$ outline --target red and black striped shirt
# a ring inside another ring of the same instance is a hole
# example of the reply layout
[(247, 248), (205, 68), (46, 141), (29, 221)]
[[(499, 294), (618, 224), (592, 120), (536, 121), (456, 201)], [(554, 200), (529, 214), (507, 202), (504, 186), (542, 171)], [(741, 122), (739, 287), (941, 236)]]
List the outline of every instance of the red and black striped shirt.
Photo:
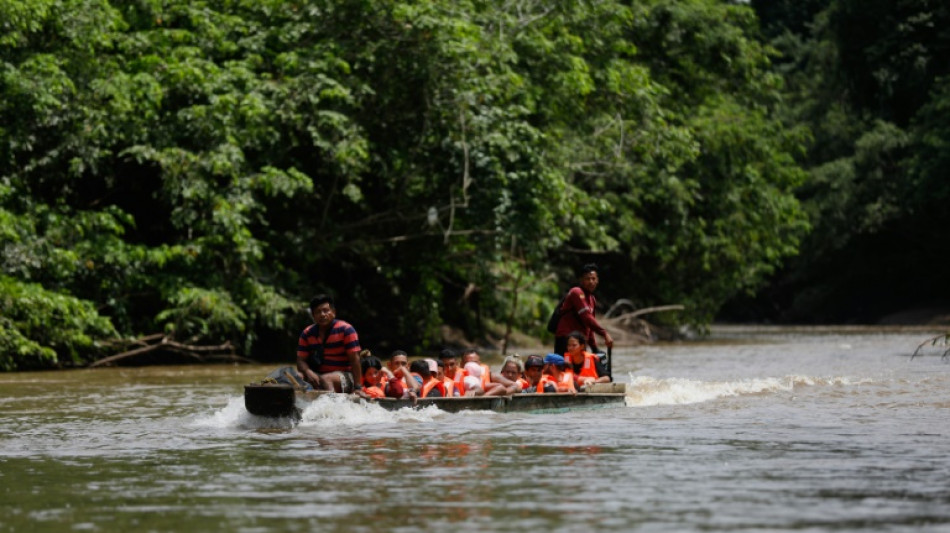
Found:
[[(298, 344), (297, 357), (306, 359), (311, 369), (320, 374), (337, 371), (352, 372), (347, 355), (354, 352), (359, 353), (361, 349), (357, 333), (353, 326), (344, 321), (336, 319), (332, 322), (325, 338), (321, 337), (318, 324), (314, 324), (304, 329), (299, 338)], [(321, 359), (320, 364), (316, 366), (314, 355)]]

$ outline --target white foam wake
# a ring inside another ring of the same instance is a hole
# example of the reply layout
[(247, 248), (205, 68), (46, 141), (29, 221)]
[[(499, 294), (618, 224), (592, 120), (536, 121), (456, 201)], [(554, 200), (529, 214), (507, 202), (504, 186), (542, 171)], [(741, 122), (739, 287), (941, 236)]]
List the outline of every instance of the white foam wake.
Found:
[(319, 427), (358, 426), (368, 424), (409, 422), (428, 422), (443, 412), (432, 406), (419, 409), (404, 409), (389, 411), (381, 407), (363, 402), (354, 402), (343, 396), (330, 395), (321, 397), (306, 406), (303, 410), (299, 422), (288, 418), (276, 418), (253, 415), (247, 411), (242, 397), (229, 398), (227, 405), (208, 414), (196, 417), (192, 422), (193, 426), (220, 429), (288, 429), (298, 425), (302, 427)]
[(279, 418), (263, 417), (251, 414), (245, 409), (244, 397), (230, 397), (226, 406), (203, 416), (196, 417), (192, 424), (197, 427), (203, 427), (215, 429), (232, 429), (236, 428), (247, 429), (284, 429), (293, 427), (294, 421), (288, 418)]
[(311, 426), (320, 427), (357, 426), (369, 424), (403, 422), (407, 421), (422, 422), (428, 422), (442, 412), (434, 407), (427, 407), (420, 409), (402, 409), (390, 411), (379, 406), (365, 402), (354, 402), (342, 395), (326, 395), (309, 404), (302, 412), (300, 426), (305, 427)]
[(795, 387), (812, 386), (844, 386), (865, 384), (873, 381), (866, 378), (834, 377), (814, 377), (793, 375), (779, 378), (771, 377), (743, 379), (734, 381), (705, 381), (681, 378), (671, 378), (659, 379), (646, 376), (631, 376), (631, 381), (627, 388), (626, 401), (628, 406), (678, 405), (704, 402), (726, 397), (784, 392), (791, 392)]

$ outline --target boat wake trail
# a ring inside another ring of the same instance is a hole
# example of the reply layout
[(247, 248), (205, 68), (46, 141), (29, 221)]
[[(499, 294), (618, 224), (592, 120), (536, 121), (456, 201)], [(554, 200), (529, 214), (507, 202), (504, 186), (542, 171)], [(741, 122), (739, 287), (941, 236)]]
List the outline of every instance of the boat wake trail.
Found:
[(408, 421), (428, 422), (445, 413), (434, 407), (427, 407), (419, 409), (404, 409), (389, 411), (375, 405), (350, 401), (346, 396), (323, 396), (303, 408), (300, 419), (267, 417), (251, 414), (246, 409), (244, 399), (240, 397), (230, 398), (226, 406), (204, 416), (200, 416), (193, 421), (193, 426), (220, 429), (290, 429), (297, 426), (323, 428), (385, 423), (399, 423)]
[(401, 409), (393, 411), (389, 411), (377, 405), (373, 405), (365, 402), (356, 403), (341, 395), (327, 395), (319, 398), (310, 404), (303, 410), (300, 423), (302, 427), (321, 427), (360, 426), (366, 424), (393, 423), (409, 421), (422, 422), (430, 422), (435, 417), (444, 413), (435, 407), (427, 407), (419, 409)]
[(796, 375), (781, 377), (754, 378), (731, 381), (708, 381), (680, 378), (669, 378), (661, 379), (644, 376), (632, 376), (626, 392), (626, 406), (649, 406), (690, 404), (710, 401), (725, 397), (792, 392), (796, 387), (849, 386), (871, 383), (871, 379), (863, 378), (835, 377), (813, 377)]

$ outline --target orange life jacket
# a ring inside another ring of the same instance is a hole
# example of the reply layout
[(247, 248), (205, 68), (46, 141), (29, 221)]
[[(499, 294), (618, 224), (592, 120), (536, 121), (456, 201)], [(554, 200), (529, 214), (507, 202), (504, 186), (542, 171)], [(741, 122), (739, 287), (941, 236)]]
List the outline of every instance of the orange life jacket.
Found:
[(569, 392), (576, 392), (574, 381), (573, 373), (568, 371), (563, 371), (560, 380), (557, 380), (552, 376), (548, 374), (543, 375), (537, 387), (537, 392), (544, 393), (544, 385), (548, 383), (555, 385), (558, 393)]
[(422, 388), (420, 394), (420, 398), (426, 398), (434, 388), (440, 391), (443, 398), (446, 397), (446, 390), (444, 384), (440, 381), (434, 377), (430, 377), (430, 379), (422, 385)]
[(447, 375), (445, 379), (453, 381), (455, 390), (457, 390), (460, 396), (464, 396), (466, 391), (464, 384), (464, 378), (466, 374), (463, 369), (457, 367), (455, 373), (455, 377), (450, 379)]
[(445, 391), (445, 397), (450, 397), (455, 396), (456, 386), (456, 382), (449, 377), (445, 376), (443, 379), (443, 383)]
[[(380, 398), (385, 396), (384, 391), (388, 382), (388, 378), (385, 374), (381, 373), (377, 384), (370, 381), (364, 376), (362, 380), (363, 389), (369, 396)], [(375, 395), (378, 390), (379, 396)], [(376, 389), (373, 391), (369, 390), (371, 389)]]
[(487, 390), (489, 383), (491, 383), (491, 371), (489, 367), (485, 364), (479, 363), (480, 367), (482, 368), (482, 372), (480, 377), (482, 385), (482, 390)]
[(384, 398), (385, 394), (382, 388), (375, 386), (363, 387), (364, 393), (373, 398)]
[(535, 391), (537, 393), (545, 393), (545, 386), (549, 384), (554, 385), (556, 388), (557, 383), (552, 376), (545, 374), (541, 376)]
[[(590, 377), (596, 379), (600, 377), (597, 372), (596, 368), (596, 364), (599, 360), (599, 356), (588, 352), (584, 352), (584, 359), (580, 373), (575, 376), (575, 380), (582, 377)], [(572, 359), (569, 359), (570, 363), (568, 366), (571, 367), (573, 363)]]

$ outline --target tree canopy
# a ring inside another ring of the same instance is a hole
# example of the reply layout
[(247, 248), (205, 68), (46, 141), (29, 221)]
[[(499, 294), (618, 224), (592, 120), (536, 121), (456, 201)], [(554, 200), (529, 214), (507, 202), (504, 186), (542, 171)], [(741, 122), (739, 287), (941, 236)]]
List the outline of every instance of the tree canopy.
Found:
[(732, 316), (794, 322), (874, 322), (893, 312), (916, 307), (944, 307), (950, 306), (950, 279), (945, 273), (943, 254), (948, 242), (948, 171), (946, 147), (950, 141), (947, 82), (950, 66), (944, 59), (950, 50), (950, 5), (928, 0), (875, 1), (815, 0), (804, 2), (753, 2), (768, 40), (782, 55), (772, 63), (786, 81), (785, 123), (806, 127), (814, 137), (806, 154), (798, 159), (809, 175), (796, 194), (809, 215), (813, 230), (800, 246), (800, 255), (788, 261), (755, 299), (738, 301), (729, 306)]
[[(306, 321), (305, 302), (316, 292), (332, 293), (367, 345), (420, 350), (436, 347), (448, 323), (475, 337), (503, 322), (539, 336), (557, 295), (573, 278), (573, 267), (595, 260), (602, 268), (608, 299), (630, 298), (638, 306), (679, 303), (686, 311), (665, 317), (674, 323), (706, 325), (727, 302), (754, 292), (798, 251), (812, 225), (830, 230), (812, 248), (938, 205), (929, 202), (947, 194), (941, 179), (947, 93), (939, 91), (941, 30), (927, 30), (927, 21), (888, 38), (848, 21), (868, 14), (848, 0), (757, 13), (757, 5), (708, 0), (511, 1), (0, 1), (0, 366), (6, 369), (78, 364), (107, 355), (114, 340), (158, 333), (192, 344), (232, 343), (244, 355), (286, 358)], [(880, 83), (891, 91), (876, 98), (823, 98), (861, 85), (889, 65)], [(938, 46), (896, 62), (889, 47), (913, 36)], [(838, 72), (846, 55), (877, 47), (854, 72)], [(927, 2), (902, 2), (904, 20), (919, 21), (910, 6)], [(892, 183), (888, 169), (898, 168), (907, 179)], [(931, 80), (934, 92), (920, 91), (919, 80)], [(897, 200), (916, 193), (913, 208)], [(921, 185), (944, 188), (921, 196)]]

